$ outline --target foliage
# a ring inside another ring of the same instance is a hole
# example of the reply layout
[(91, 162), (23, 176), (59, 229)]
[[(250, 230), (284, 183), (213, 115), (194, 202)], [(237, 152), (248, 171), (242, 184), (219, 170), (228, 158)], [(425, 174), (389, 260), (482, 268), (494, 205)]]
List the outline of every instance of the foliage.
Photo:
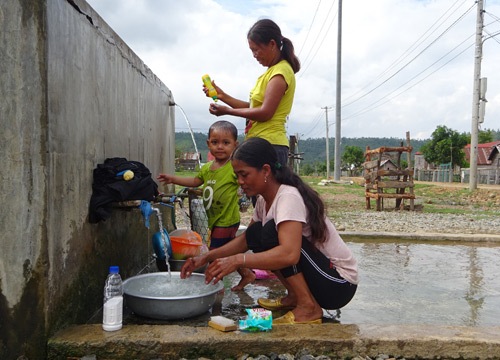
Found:
[(314, 174), (314, 168), (311, 164), (307, 163), (301, 167), (300, 172), (302, 175), (309, 176)]
[[(314, 167), (317, 163), (326, 162), (326, 147), (325, 138), (317, 138), (313, 139), (309, 138), (307, 139), (299, 139), (297, 152), (304, 153), (301, 163), (301, 167), (308, 164)], [(347, 146), (356, 146), (364, 150), (368, 146), (373, 149), (383, 146), (400, 146), (402, 141), (407, 141), (401, 138), (341, 138), (341, 152), (343, 153)], [(194, 147), (190, 132), (177, 132), (175, 135), (175, 143), (176, 153), (194, 152)], [(201, 153), (204, 160), (208, 151), (206, 143), (207, 137), (206, 133), (195, 132), (193, 135), (198, 149)], [(335, 157), (335, 148), (334, 139), (330, 137), (329, 142), (331, 165), (332, 170), (334, 165), (332, 162)], [(422, 140), (412, 139), (411, 144), (415, 152), (419, 150), (428, 140)], [(240, 143), (244, 140), (242, 135), (237, 139)]]
[(359, 170), (365, 159), (363, 150), (356, 146), (346, 146), (342, 155), (341, 160), (341, 166), (342, 170), (346, 171), (350, 171), (351, 175), (352, 175), (354, 171)]
[[(460, 214), (469, 214), (471, 219), (490, 216), (498, 216), (500, 211), (495, 201), (489, 202), (492, 191), (496, 194), (500, 193), (491, 189), (478, 189), (471, 192), (465, 184), (461, 187), (450, 186), (446, 183), (428, 182), (415, 182), (414, 192), (416, 196), (415, 204), (421, 205), (423, 213)], [(316, 191), (320, 194), (324, 201), (329, 216), (334, 219), (347, 211), (364, 211), (368, 215), (375, 210), (366, 210), (365, 204), (365, 188), (356, 181), (350, 182), (331, 183), (325, 186), (319, 185), (324, 176), (318, 175), (305, 175), (301, 169), (300, 177)], [(196, 175), (195, 171), (176, 172), (176, 175), (191, 177)], [(176, 186), (176, 192), (183, 188)], [(324, 169), (326, 164), (322, 163)]]
[[(297, 151), (303, 153), (300, 172), (303, 173), (303, 169), (307, 166), (306, 171), (312, 171), (311, 173), (319, 173), (320, 169), (318, 167), (320, 163), (325, 164), (326, 160), (326, 138), (307, 139), (299, 139)], [(341, 153), (343, 154), (346, 148), (350, 146), (358, 147), (364, 151), (368, 146), (372, 149), (384, 146), (391, 146), (397, 147), (406, 144), (406, 139), (400, 138), (386, 138), (363, 137), (359, 138), (341, 138)], [(192, 138), (190, 132), (177, 132), (175, 135), (175, 144), (176, 154), (195, 151)], [(196, 132), (193, 134), (198, 150), (202, 155), (202, 159), (206, 159), (208, 151), (206, 143), (207, 137), (207, 133)], [(479, 143), (483, 143), (492, 135), (492, 141), (500, 140), (500, 130), (493, 130), (485, 129), (479, 133)], [(430, 141), (429, 139), (411, 139), (411, 145), (413, 148), (413, 154), (418, 151), (421, 151), (422, 146)], [(329, 138), (330, 159), (335, 159), (335, 138)], [(244, 140), (243, 135), (239, 135), (238, 139), (240, 143)], [(329, 168), (334, 169), (332, 161)], [(326, 173), (326, 164), (322, 170)], [(466, 143), (469, 143), (470, 135)]]
[(468, 136), (464, 133), (461, 134), (445, 126), (438, 126), (431, 136), (431, 140), (422, 146), (421, 151), (423, 154), (426, 161), (431, 164), (437, 164), (437, 165), (451, 162), (454, 165), (465, 166), (465, 154), (463, 148), (468, 142)]
[(478, 143), (481, 144), (492, 142), (494, 141), (494, 134), (493, 130), (489, 129), (484, 129), (486, 130), (479, 131), (478, 136)]

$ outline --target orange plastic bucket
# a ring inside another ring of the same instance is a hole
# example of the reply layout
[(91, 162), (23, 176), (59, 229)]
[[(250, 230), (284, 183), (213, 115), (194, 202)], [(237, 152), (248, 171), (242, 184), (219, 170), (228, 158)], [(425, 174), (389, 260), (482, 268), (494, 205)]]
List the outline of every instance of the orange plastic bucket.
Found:
[(170, 233), (170, 240), (172, 251), (172, 258), (175, 260), (182, 260), (199, 255), (203, 244), (201, 236), (197, 233), (193, 231), (189, 230), (176, 230)]

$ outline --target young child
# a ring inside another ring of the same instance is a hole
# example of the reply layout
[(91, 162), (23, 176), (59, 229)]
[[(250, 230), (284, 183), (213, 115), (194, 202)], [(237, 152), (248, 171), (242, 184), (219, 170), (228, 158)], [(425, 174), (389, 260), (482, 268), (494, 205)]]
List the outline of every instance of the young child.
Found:
[[(197, 187), (203, 185), (203, 200), (208, 219), (208, 226), (211, 231), (210, 249), (221, 247), (234, 238), (239, 227), (240, 221), (238, 194), (239, 185), (231, 164), (230, 158), (232, 153), (238, 144), (236, 127), (230, 121), (216, 121), (209, 129), (207, 143), (209, 151), (216, 158), (202, 166), (198, 174), (194, 177), (183, 177), (161, 173), (157, 178), (161, 183), (181, 185), (187, 187)], [(241, 290), (248, 284), (255, 280), (255, 274), (248, 268), (239, 268), (238, 272), (241, 276), (240, 282), (231, 289), (237, 291)]]

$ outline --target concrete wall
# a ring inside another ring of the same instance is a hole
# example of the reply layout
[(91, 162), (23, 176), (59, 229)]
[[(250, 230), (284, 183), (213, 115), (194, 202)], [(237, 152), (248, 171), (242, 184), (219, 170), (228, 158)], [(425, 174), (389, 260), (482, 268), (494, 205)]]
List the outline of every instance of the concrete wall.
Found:
[(0, 161), (3, 167), (0, 182), (0, 247), (0, 358), (16, 358), (23, 355), (30, 359), (44, 358), (46, 340), (54, 331), (71, 323), (85, 323), (102, 304), (102, 289), (109, 265), (119, 265), (124, 278), (134, 275), (149, 262), (151, 252), (150, 237), (156, 230), (153, 218), (151, 230), (146, 229), (139, 211), (115, 211), (108, 221), (97, 224), (88, 223), (88, 206), (92, 191), (92, 170), (109, 157), (124, 157), (144, 163), (155, 176), (161, 171), (174, 172), (174, 107), (169, 105), (174, 102), (171, 92), (83, 0), (13, 0), (0, 2)]

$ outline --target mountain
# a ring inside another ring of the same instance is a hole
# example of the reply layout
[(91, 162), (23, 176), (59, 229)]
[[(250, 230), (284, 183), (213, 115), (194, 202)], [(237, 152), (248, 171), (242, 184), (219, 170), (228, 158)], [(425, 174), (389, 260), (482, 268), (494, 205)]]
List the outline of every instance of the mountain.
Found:
[[(368, 145), (371, 149), (375, 149), (384, 146), (394, 147), (401, 146), (401, 142), (406, 147), (406, 139), (398, 138), (370, 138), (366, 137), (360, 138), (343, 138), (341, 140), (341, 152), (342, 154), (346, 146), (356, 146), (365, 151)], [(326, 138), (321, 138), (319, 139), (313, 139), (299, 140), (298, 148), (298, 152), (303, 152), (304, 163), (313, 163), (317, 161), (326, 161)], [(414, 140), (410, 139), (410, 144), (413, 148), (413, 156), (428, 140)], [(334, 157), (335, 142), (335, 138), (330, 138), (329, 143), (330, 157)]]
[[(316, 139), (307, 139), (303, 140), (299, 139), (298, 146), (298, 152), (303, 153), (303, 164), (309, 163), (322, 162), (326, 161), (326, 142), (325, 138), (318, 138)], [(404, 146), (406, 145), (406, 139), (398, 138), (341, 138), (341, 153), (346, 146), (356, 146), (365, 151), (367, 146), (373, 149), (383, 146), (400, 146), (402, 141)], [(175, 141), (176, 153), (195, 152), (192, 138), (190, 133), (186, 132), (175, 132)], [(206, 143), (207, 137), (206, 133), (192, 133), (198, 150), (202, 155), (202, 162), (206, 159), (208, 148)], [(410, 143), (413, 148), (413, 154), (419, 150), (423, 144), (430, 140), (414, 140), (410, 139)], [(334, 138), (330, 138), (329, 142), (330, 158), (334, 157), (335, 142)], [(243, 135), (238, 139), (241, 143), (243, 140)]]

